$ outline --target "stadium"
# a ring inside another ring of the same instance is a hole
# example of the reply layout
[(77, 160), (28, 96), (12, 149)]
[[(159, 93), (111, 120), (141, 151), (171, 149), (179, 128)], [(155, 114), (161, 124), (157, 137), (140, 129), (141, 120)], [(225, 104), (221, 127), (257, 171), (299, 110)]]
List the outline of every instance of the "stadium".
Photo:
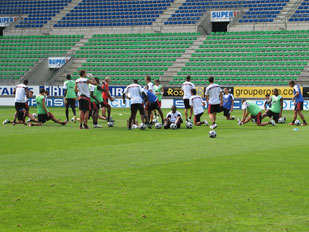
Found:
[(309, 131), (306, 120), (309, 116), (309, 0), (42, 0), (0, 0), (0, 130), (1, 134), (0, 157), (0, 231), (193, 231), (309, 231), (308, 168)]

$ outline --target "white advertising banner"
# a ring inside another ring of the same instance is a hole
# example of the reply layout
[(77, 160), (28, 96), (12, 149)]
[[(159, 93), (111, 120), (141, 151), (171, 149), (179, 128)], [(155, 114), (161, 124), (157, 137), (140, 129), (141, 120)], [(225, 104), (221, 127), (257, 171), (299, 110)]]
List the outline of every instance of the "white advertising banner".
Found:
[(48, 67), (52, 69), (56, 68), (60, 68), (65, 64), (72, 58), (70, 57), (49, 57), (48, 60)]
[[(11, 85), (0, 85), (0, 97), (5, 96), (9, 96), (14, 95), (13, 92), (15, 88), (15, 86)], [(33, 91), (35, 96), (36, 95), (39, 94), (39, 86), (28, 86), (29, 90)]]
[(211, 22), (229, 22), (233, 20), (234, 18), (235, 17), (236, 17), (239, 12), (240, 11), (232, 11), (228, 10), (230, 11), (211, 11)]
[(9, 25), (9, 24), (13, 22), (18, 18), (12, 17), (0, 17), (0, 27), (5, 27)]

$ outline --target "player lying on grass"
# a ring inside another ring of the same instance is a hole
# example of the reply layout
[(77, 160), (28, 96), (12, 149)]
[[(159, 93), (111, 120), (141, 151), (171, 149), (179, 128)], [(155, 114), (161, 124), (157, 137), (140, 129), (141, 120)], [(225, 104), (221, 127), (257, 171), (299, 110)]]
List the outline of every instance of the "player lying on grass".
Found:
[(194, 122), (196, 126), (199, 126), (205, 124), (207, 127), (208, 123), (207, 120), (201, 121), (201, 116), (203, 115), (204, 111), (203, 105), (204, 106), (207, 104), (203, 100), (197, 93), (196, 89), (191, 89), (191, 96), (189, 100), (190, 108), (190, 110), (194, 112)]
[(171, 108), (171, 111), (169, 112), (164, 120), (164, 129), (169, 129), (171, 124), (174, 123), (176, 124), (178, 129), (180, 128), (183, 121), (181, 113), (178, 110), (177, 112), (177, 108), (174, 104)]
[[(278, 120), (282, 117), (283, 105), (283, 100), (282, 96), (279, 95), (279, 91), (276, 87), (273, 91), (273, 93), (274, 95), (269, 98), (268, 103), (271, 106), (270, 109), (266, 110), (266, 111), (262, 116), (262, 118), (265, 118), (267, 115), (270, 119), (271, 117), (277, 124), (278, 122)], [(266, 104), (266, 101), (265, 102)]]
[(233, 115), (231, 118), (231, 114), (233, 111), (234, 102), (234, 98), (233, 94), (229, 93), (229, 89), (228, 88), (224, 88), (223, 103), (222, 109), (227, 120), (234, 120), (235, 118)]
[(253, 119), (255, 119), (257, 126), (264, 126), (269, 125), (269, 124), (274, 126), (276, 125), (274, 121), (266, 122), (262, 123), (262, 119), (263, 119), (262, 115), (262, 111), (259, 107), (259, 106), (251, 102), (247, 101), (244, 98), (242, 101), (243, 116), (242, 120), (239, 120), (238, 118), (238, 125), (242, 125), (247, 123), (251, 121)]
[(293, 88), (294, 97), (293, 98), (295, 106), (294, 110), (294, 114), (293, 121), (288, 125), (295, 125), (295, 120), (297, 119), (297, 115), (299, 115), (301, 118), (303, 122), (301, 125), (304, 126), (308, 125), (307, 124), (303, 114), (302, 113), (304, 101), (299, 85), (297, 85), (294, 81), (290, 81), (289, 84), (290, 87)]
[(58, 120), (54, 117), (52, 113), (50, 113), (46, 105), (46, 101), (45, 90), (43, 87), (41, 90), (40, 88), (40, 94), (36, 96), (37, 111), (38, 117), (38, 123), (29, 123), (29, 126), (40, 126), (47, 121), (51, 120), (56, 123), (63, 125), (66, 125), (67, 122), (62, 122)]

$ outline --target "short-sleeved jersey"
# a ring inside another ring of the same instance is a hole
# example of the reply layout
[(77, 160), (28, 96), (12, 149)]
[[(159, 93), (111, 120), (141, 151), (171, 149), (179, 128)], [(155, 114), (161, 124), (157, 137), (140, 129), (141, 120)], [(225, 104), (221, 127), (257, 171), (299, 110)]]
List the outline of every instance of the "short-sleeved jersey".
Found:
[(194, 95), (190, 97), (189, 102), (190, 106), (193, 106), (194, 115), (196, 115), (200, 114), (204, 112), (203, 106), (202, 103), (203, 105), (203, 100), (200, 96), (196, 95)]
[(89, 98), (90, 98), (90, 94), (89, 87), (87, 83), (88, 79), (86, 78), (81, 77), (76, 80), (76, 84), (79, 91), (79, 96), (85, 96)]
[(128, 86), (127, 86), (125, 90), (124, 89), (124, 93), (128, 95), (129, 96), (131, 100), (131, 104), (142, 104), (143, 101), (141, 96), (143, 91), (142, 87), (140, 85), (136, 84), (132, 84)]
[(274, 95), (270, 98), (272, 99), (271, 103), (272, 101), (272, 105), (270, 109), (270, 110), (275, 113), (280, 113), (281, 111), (281, 100), (282, 96), (279, 96), (281, 95), (275, 96)]
[[(93, 94), (99, 102), (103, 102), (102, 91), (101, 92), (98, 88), (98, 86), (93, 85), (89, 85), (90, 92), (93, 92)], [(96, 100), (95, 99), (91, 97), (91, 102), (96, 102)]]
[(152, 103), (156, 102), (158, 99), (156, 95), (152, 92), (148, 90), (145, 88), (144, 87), (144, 91), (147, 96), (149, 102)]
[(250, 102), (247, 102), (247, 101), (243, 103), (242, 107), (243, 109), (247, 109), (249, 113), (253, 116), (257, 116), (262, 110), (259, 107), (259, 106), (254, 103)]
[(148, 90), (152, 92), (154, 92), (153, 86), (154, 86), (152, 82), (149, 82), (147, 85)]
[[(43, 101), (45, 98), (45, 96), (39, 95), (37, 95), (36, 98), (37, 110), (37, 114), (45, 114), (47, 113), (43, 107)], [(45, 106), (48, 112), (48, 110), (47, 105), (45, 105)]]
[(223, 97), (223, 107), (226, 109), (230, 110), (232, 106), (232, 101), (233, 103), (234, 98), (233, 94), (229, 93), (228, 94), (224, 94)]
[(214, 105), (220, 104), (220, 97), (221, 89), (219, 85), (214, 83), (212, 84), (211, 84), (206, 88), (205, 92), (205, 96), (208, 96), (209, 98), (209, 104)]
[(189, 99), (191, 96), (191, 90), (194, 89), (195, 89), (195, 85), (191, 82), (185, 81), (182, 85), (183, 95), (183, 99)]
[(15, 97), (15, 102), (18, 103), (24, 103), (27, 101), (25, 100), (27, 96), (26, 91), (27, 87), (28, 88), (27, 86), (23, 84), (20, 84), (16, 86)]
[(71, 80), (68, 80), (64, 82), (63, 90), (64, 89), (66, 90), (66, 94), (65, 98), (71, 99), (75, 99), (76, 98), (75, 87), (75, 81)]
[(302, 95), (301, 90), (299, 86), (300, 85), (294, 85), (293, 89), (294, 97), (297, 93), (298, 91), (299, 93), (299, 94), (295, 99), (296, 104), (300, 102), (303, 102), (304, 100)]
[(166, 117), (170, 119), (169, 120), (173, 123), (176, 122), (176, 121), (178, 117), (182, 118), (182, 117), (181, 113), (177, 111), (174, 113), (172, 111), (168, 113)]
[[(108, 93), (109, 91), (109, 86), (107, 82), (105, 82), (102, 86), (102, 88), (106, 90)], [(102, 95), (103, 99), (108, 99), (109, 98), (107, 93), (104, 91), (102, 91)]]
[(163, 96), (163, 94), (161, 94), (161, 91), (162, 87), (163, 86), (159, 85), (160, 86), (154, 85), (154, 92), (156, 96), (157, 96), (159, 101), (161, 101)]

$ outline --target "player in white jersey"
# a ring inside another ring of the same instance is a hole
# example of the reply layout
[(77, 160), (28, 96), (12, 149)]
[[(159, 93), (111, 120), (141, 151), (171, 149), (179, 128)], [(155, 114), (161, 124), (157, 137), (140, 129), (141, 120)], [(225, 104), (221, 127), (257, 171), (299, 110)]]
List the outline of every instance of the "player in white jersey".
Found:
[[(26, 100), (29, 94), (28, 86), (28, 80), (24, 80), (23, 83), (24, 84), (18, 84), (14, 90), (15, 98), (15, 104), (16, 114), (18, 114), (18, 112), (22, 111), (22, 109), (26, 110)], [(25, 112), (23, 119), (22, 120), (25, 124), (25, 120), (26, 114)], [(13, 124), (17, 121), (15, 120), (14, 120)]]
[(150, 76), (146, 76), (145, 79), (146, 84), (147, 82), (147, 89), (152, 92), (154, 92), (153, 82), (152, 84), (151, 79), (151, 77)]
[(223, 97), (221, 89), (219, 85), (214, 83), (214, 79), (213, 77), (209, 77), (208, 80), (210, 84), (206, 89), (205, 94), (206, 100), (208, 104), (208, 111), (209, 117), (212, 123), (212, 124), (209, 129), (213, 129), (217, 128), (216, 119), (216, 114), (222, 111), (223, 99)]
[(90, 95), (89, 84), (96, 85), (98, 84), (92, 75), (91, 73), (87, 76), (91, 79), (86, 78), (86, 71), (81, 69), (80, 74), (80, 78), (76, 79), (75, 92), (79, 94), (79, 101), (80, 121), (80, 125), (79, 129), (89, 129), (88, 125), (89, 113), (91, 106)]
[[(191, 90), (194, 89), (195, 89), (195, 85), (190, 81), (191, 79), (192, 78), (188, 75), (186, 78), (186, 81), (182, 84), (183, 98), (185, 109), (185, 117), (187, 122), (188, 120), (188, 109), (191, 109), (189, 102), (189, 100), (191, 96)], [(190, 110), (190, 115), (189, 120), (191, 121), (192, 114), (192, 110)]]
[(130, 117), (128, 121), (128, 129), (131, 130), (132, 128), (132, 123), (135, 122), (137, 110), (138, 112), (139, 110), (141, 118), (143, 125), (145, 121), (145, 113), (143, 105), (143, 101), (142, 97), (146, 100), (144, 101), (148, 101), (147, 95), (145, 93), (140, 85), (139, 85), (137, 80), (134, 80), (133, 83), (126, 87), (123, 94), (123, 102), (125, 105), (126, 99), (126, 94), (128, 98), (131, 99), (131, 105), (130, 107), (131, 113)]
[(181, 113), (178, 111), (175, 105), (174, 104), (171, 108), (171, 111), (169, 112), (164, 120), (164, 129), (169, 129), (171, 124), (174, 123), (176, 124), (178, 129), (181, 127), (182, 122), (183, 122)]
[(203, 124), (208, 125), (208, 122), (205, 120), (201, 122), (201, 116), (203, 115), (204, 111), (203, 105), (204, 106), (207, 104), (203, 100), (199, 95), (195, 95), (197, 94), (196, 89), (192, 89), (191, 92), (192, 96), (190, 97), (189, 102), (191, 109), (194, 113), (194, 122), (196, 126), (199, 126)]

